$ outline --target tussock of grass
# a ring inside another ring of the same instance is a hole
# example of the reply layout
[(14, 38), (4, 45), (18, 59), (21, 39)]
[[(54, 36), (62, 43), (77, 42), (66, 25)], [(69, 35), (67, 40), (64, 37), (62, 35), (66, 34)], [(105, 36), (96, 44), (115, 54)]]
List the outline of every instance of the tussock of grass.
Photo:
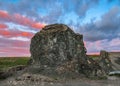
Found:
[(10, 67), (21, 65), (27, 65), (27, 63), (30, 58), (26, 57), (0, 57), (0, 70), (5, 70)]

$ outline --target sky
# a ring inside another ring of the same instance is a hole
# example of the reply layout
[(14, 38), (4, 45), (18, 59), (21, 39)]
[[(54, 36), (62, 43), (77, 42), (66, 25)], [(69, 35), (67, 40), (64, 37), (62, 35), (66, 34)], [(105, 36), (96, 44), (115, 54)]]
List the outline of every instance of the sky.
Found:
[(83, 34), (83, 38), (84, 40), (85, 46), (87, 49), (87, 54), (96, 54), (100, 52), (100, 50), (105, 50), (111, 52), (120, 52), (120, 0), (0, 0), (0, 57), (5, 56), (30, 56), (30, 52), (29, 51), (31, 38), (33, 37), (35, 33), (41, 30), (44, 26), (49, 24), (60, 23), (68, 25), (71, 28), (77, 33)]

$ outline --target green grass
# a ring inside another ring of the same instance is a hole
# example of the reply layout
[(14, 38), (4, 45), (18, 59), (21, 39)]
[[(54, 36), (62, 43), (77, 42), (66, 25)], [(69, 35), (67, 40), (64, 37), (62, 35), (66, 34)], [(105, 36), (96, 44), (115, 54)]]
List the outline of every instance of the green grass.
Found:
[(88, 57), (92, 58), (94, 60), (98, 60), (99, 59), (99, 55), (88, 55)]
[(87, 55), (92, 58), (96, 58), (100, 56), (98, 55)]
[(21, 65), (27, 65), (27, 63), (30, 58), (26, 57), (0, 57), (0, 70), (5, 70), (9, 68), (10, 67)]

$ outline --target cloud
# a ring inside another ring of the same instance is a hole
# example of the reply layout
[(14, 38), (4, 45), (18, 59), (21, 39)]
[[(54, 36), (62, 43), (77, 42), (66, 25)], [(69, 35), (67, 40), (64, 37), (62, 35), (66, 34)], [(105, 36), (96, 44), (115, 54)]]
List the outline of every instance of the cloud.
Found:
[[(16, 14), (12, 14), (12, 15), (6, 11), (2, 10), (0, 10), (0, 22), (3, 22), (0, 25), (0, 56), (21, 56), (19, 55), (24, 56), (24, 55), (28, 56), (29, 55), (29, 51), (30, 39), (34, 34), (33, 32), (29, 31), (25, 30), (27, 31), (23, 30), (25, 31), (22, 30), (21, 32), (21, 29), (17, 30), (19, 29), (15, 28), (15, 25), (18, 24), (22, 26), (26, 26), (29, 27), (29, 30), (32, 28), (36, 28), (34, 29), (38, 30), (45, 26), (46, 25), (39, 22), (37, 22), (32, 19), (25, 16), (23, 16), (17, 13)], [(15, 24), (10, 24), (10, 25), (14, 25), (13, 26), (9, 26), (9, 22), (10, 23), (14, 23)], [(18, 27), (20, 28), (20, 26), (16, 26)], [(25, 27), (24, 29), (26, 29)]]
[(34, 29), (29, 27), (17, 24), (9, 22), (10, 23), (5, 23), (8, 27), (9, 30), (17, 30), (25, 32), (30, 32), (35, 33), (40, 30), (36, 29)]
[(1, 29), (0, 32), (0, 36), (7, 37), (5, 38), (18, 37), (22, 37), (31, 38), (34, 34), (30, 32), (25, 32), (17, 30), (13, 30), (3, 29), (5, 30)]
[(0, 10), (0, 18), (7, 19), (5, 20), (9, 19), (10, 16), (9, 15), (7, 12), (7, 11)]
[(78, 25), (81, 27), (78, 29), (76, 29), (76, 32), (80, 33), (84, 35), (84, 39), (86, 43), (86, 47), (89, 55), (91, 53), (97, 53), (101, 51), (99, 50), (115, 51), (120, 51), (120, 49), (117, 47), (120, 47), (120, 23), (119, 25), (120, 19), (120, 7), (116, 6), (112, 8), (109, 11), (102, 15), (100, 20), (94, 21), (89, 22), (89, 23), (82, 25)]
[(39, 22), (37, 22), (32, 19), (30, 19), (17, 13), (12, 15), (10, 15), (7, 11), (1, 10), (0, 11), (0, 21), (9, 22), (11, 22), (16, 23), (21, 25), (26, 26), (37, 29), (40, 29), (44, 27), (46, 25)]
[(12, 37), (8, 39), (15, 40), (26, 41), (30, 41), (30, 39), (25, 37)]
[(83, 34), (84, 34), (85, 38), (83, 38), (87, 41), (91, 41), (95, 42), (94, 41), (107, 39), (112, 40), (114, 38), (119, 37), (120, 27), (119, 23), (120, 21), (120, 8), (116, 6), (116, 7), (111, 8), (111, 9), (102, 16), (100, 20), (96, 21), (92, 21), (89, 23), (85, 24), (82, 26), (80, 26), (80, 29), (77, 29), (77, 32), (79, 32)]
[(6, 38), (0, 37), (0, 53), (1, 51), (0, 56), (29, 56), (30, 54), (29, 53), (29, 49), (30, 41), (26, 41), (16, 40), (11, 40), (10, 38)]
[(76, 0), (78, 1), (73, 0), (73, 1), (75, 4), (75, 8), (74, 8), (77, 14), (81, 17), (85, 17), (87, 11), (92, 7), (97, 6), (95, 5), (99, 3), (99, 0), (91, 0), (93, 1), (89, 0), (84, 1), (86, 0)]
[[(93, 7), (95, 7), (98, 3), (99, 5), (99, 0), (71, 0), (67, 1), (67, 0), (39, 0), (30, 1), (32, 0), (21, 0), (15, 3), (16, 4), (12, 3), (9, 3), (1, 2), (1, 9), (4, 10), (5, 10), (11, 14), (19, 13), (19, 14), (23, 15), (27, 15), (27, 17), (31, 17), (36, 19), (37, 21), (41, 21), (46, 23), (49, 24), (56, 23), (64, 23), (63, 21), (61, 22), (60, 21), (59, 19), (61, 19), (68, 14), (72, 12), (73, 12), (80, 18), (78, 19), (80, 22), (81, 18), (85, 17), (86, 14), (88, 10), (92, 8)], [(6, 5), (6, 6), (4, 5), (5, 3)]]
[(9, 47), (5, 48), (1, 48), (0, 51), (0, 57), (3, 57), (1, 56), (5, 57), (9, 57), (20, 56), (18, 57), (23, 56), (30, 56), (30, 53), (28, 48), (21, 48), (17, 47), (19, 48), (12, 47)]
[(1, 42), (0, 43), (0, 47), (3, 48), (7, 47), (5, 48), (10, 47), (15, 47), (24, 48), (28, 48), (29, 46), (29, 41), (25, 41), (17, 40), (11, 40), (10, 38), (6, 38), (0, 37)]
[(112, 39), (110, 43), (110, 46), (120, 46), (120, 38), (114, 38), (116, 39)]
[(96, 23), (98, 24), (96, 24), (99, 29), (100, 27), (100, 30), (104, 30), (105, 32), (105, 30), (110, 31), (114, 29), (118, 29), (119, 28), (120, 16), (120, 7), (116, 6), (116, 7), (111, 8), (111, 10), (109, 11), (101, 17), (103, 19), (100, 21)]
[(89, 42), (91, 41), (86, 42), (86, 46), (88, 53), (89, 54), (93, 53), (97, 53), (101, 51), (99, 50), (105, 50), (111, 52), (118, 51), (116, 52), (120, 51), (120, 49), (117, 47), (120, 47), (120, 38), (115, 38), (111, 40), (109, 40), (107, 39), (95, 41), (93, 42)]
[(5, 24), (0, 24), (0, 29), (4, 29), (9, 27)]

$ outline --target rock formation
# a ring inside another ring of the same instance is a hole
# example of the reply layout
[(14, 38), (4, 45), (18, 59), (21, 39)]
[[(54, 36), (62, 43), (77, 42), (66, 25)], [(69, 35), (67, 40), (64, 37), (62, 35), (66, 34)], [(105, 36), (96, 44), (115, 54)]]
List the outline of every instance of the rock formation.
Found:
[(111, 61), (109, 57), (109, 53), (103, 50), (100, 51), (99, 63), (102, 68), (107, 75), (110, 71), (113, 71), (113, 67), (112, 69), (113, 66)]
[(103, 50), (100, 51), (99, 64), (103, 70), (107, 75), (120, 75), (120, 56), (119, 58), (120, 54), (116, 52), (112, 52), (108, 53), (107, 51)]
[[(44, 27), (42, 30), (35, 34), (33, 38), (31, 39), (30, 50), (31, 54), (31, 58), (33, 61), (31, 68), (34, 68), (34, 72), (40, 73), (42, 74), (49, 75), (56, 74), (66, 76), (72, 75), (75, 73), (83, 74), (88, 77), (88, 76), (93, 75), (98, 75), (98, 71), (101, 71), (100, 65), (96, 63), (86, 55), (86, 49), (84, 45), (83, 39), (83, 35), (74, 33), (69, 27), (63, 24), (52, 24), (54, 25), (49, 25)], [(29, 70), (32, 71), (33, 69)], [(96, 64), (98, 65), (95, 65)]]
[(109, 55), (109, 57), (112, 63), (112, 67), (114, 71), (120, 71), (120, 53), (118, 52), (110, 52)]

